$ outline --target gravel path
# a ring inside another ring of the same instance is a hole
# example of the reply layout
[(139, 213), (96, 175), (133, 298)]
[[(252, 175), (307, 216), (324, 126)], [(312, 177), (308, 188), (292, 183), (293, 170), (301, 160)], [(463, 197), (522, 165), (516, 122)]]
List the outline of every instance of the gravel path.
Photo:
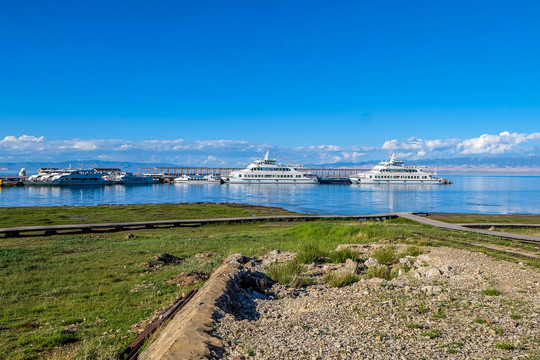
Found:
[[(235, 312), (222, 312), (216, 321), (214, 332), (225, 344), (224, 359), (413, 359), (540, 358), (540, 275), (537, 269), (504, 261), (495, 261), (482, 254), (444, 247), (428, 249), (429, 253), (414, 259), (419, 267), (391, 281), (376, 279), (363, 279), (344, 288), (332, 288), (321, 281), (304, 289), (295, 289), (275, 284), (263, 294), (248, 289), (242, 304), (237, 304)], [(264, 261), (254, 261), (245, 266), (253, 271), (264, 271), (264, 264), (273, 259)], [(484, 290), (493, 288), (500, 291), (500, 295), (487, 295)], [(278, 254), (283, 261), (292, 257), (290, 253)]]

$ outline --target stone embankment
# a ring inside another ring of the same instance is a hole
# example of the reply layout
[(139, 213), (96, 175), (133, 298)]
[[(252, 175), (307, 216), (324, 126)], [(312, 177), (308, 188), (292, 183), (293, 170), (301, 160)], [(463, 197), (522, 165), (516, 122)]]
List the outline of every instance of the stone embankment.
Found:
[[(483, 254), (445, 247), (424, 248), (424, 254), (400, 258), (395, 267), (394, 279), (366, 278), (369, 268), (378, 266), (378, 262), (370, 256), (378, 245), (351, 245), (365, 261), (348, 261), (342, 264), (313, 264), (308, 267), (308, 275), (313, 284), (301, 289), (265, 282), (265, 268), (271, 263), (292, 261), (297, 254), (273, 252), (261, 259), (249, 259), (239, 255), (233, 256), (215, 272), (193, 301), (157, 336), (142, 358), (147, 359), (197, 359), (201, 358), (252, 359), (407, 359), (534, 358), (540, 357), (540, 276), (538, 270), (525, 265), (493, 260)], [(330, 273), (353, 273), (361, 275), (353, 284), (337, 288), (331, 287), (322, 279)]]

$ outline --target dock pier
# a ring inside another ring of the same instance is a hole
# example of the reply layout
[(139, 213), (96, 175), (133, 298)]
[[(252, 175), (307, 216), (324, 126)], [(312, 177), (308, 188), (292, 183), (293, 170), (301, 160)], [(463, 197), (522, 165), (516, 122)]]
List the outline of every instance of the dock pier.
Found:
[[(224, 177), (235, 171), (243, 170), (245, 168), (227, 168), (205, 167), (155, 167), (151, 168), (138, 168), (138, 175), (150, 175), (154, 177), (162, 178), (167, 182), (177, 177), (184, 175), (193, 175), (197, 174), (202, 175), (209, 175), (211, 174)], [(302, 168), (302, 170), (310, 173), (318, 177), (320, 183), (327, 184), (351, 184), (349, 177), (354, 176), (360, 172), (366, 171), (369, 169), (349, 168), (329, 168), (325, 169), (321, 168)]]

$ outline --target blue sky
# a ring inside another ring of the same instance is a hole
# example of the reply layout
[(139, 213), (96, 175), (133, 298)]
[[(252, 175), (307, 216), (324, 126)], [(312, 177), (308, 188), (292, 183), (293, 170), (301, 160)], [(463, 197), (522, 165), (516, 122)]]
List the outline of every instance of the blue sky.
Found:
[[(132, 159), (150, 144), (161, 144), (154, 157), (149, 149), (142, 160), (183, 162), (203, 160), (221, 165), (251, 156), (267, 146), (296, 157), (313, 156), (321, 162), (344, 160), (359, 161), (372, 157), (381, 158), (396, 150), (406, 157), (448, 157), (479, 153), (495, 156), (538, 154), (540, 125), (540, 1), (275, 1), (271, 2), (225, 1), (4, 1), (0, 6), (0, 161), (79, 158)], [(467, 150), (467, 141), (474, 143), (472, 152)], [(181, 142), (183, 152), (176, 152)]]

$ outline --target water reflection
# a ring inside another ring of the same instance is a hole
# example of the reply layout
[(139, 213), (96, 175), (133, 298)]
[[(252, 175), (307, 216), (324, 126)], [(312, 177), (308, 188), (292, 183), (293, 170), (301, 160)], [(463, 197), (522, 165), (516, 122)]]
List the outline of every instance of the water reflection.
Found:
[(449, 179), (455, 183), (449, 186), (425, 185), (286, 185), (236, 184), (230, 185), (208, 184), (158, 184), (142, 186), (131, 186), (117, 185), (91, 188), (43, 187), (4, 188), (0, 193), (0, 206), (45, 206), (152, 203), (215, 202), (245, 203), (258, 205), (282, 207), (292, 211), (322, 214), (357, 214), (400, 211), (499, 213), (540, 213), (540, 177), (454, 176)]

